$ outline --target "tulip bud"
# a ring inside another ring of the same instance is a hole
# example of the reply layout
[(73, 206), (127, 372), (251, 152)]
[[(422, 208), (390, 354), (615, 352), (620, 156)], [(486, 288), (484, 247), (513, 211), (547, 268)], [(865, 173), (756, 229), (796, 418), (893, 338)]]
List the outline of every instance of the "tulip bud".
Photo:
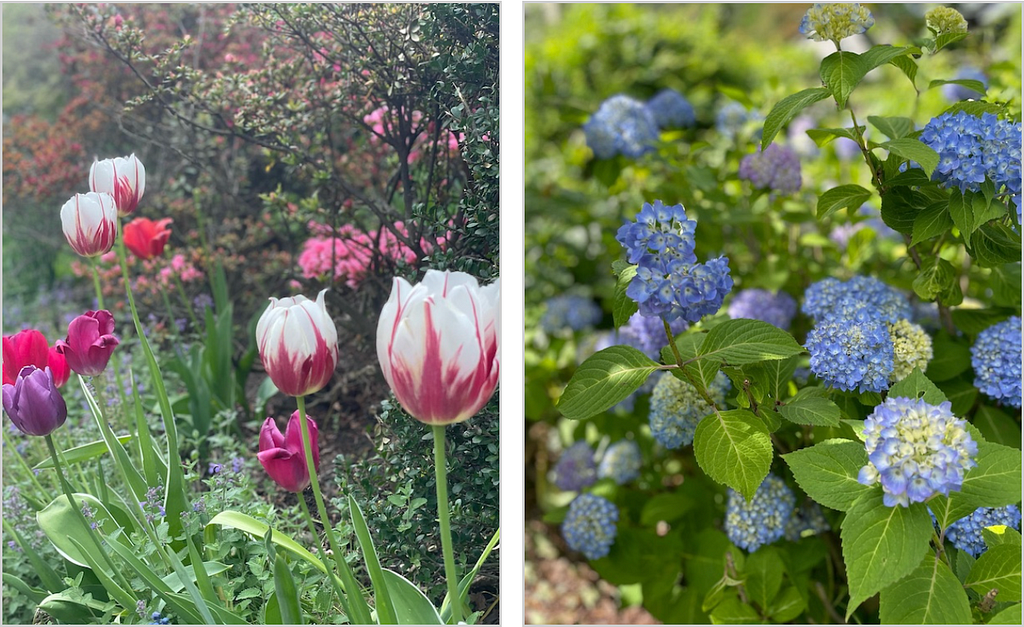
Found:
[(54, 347), (48, 347), (47, 340), (40, 331), (33, 329), (26, 329), (13, 335), (3, 337), (3, 383), (13, 385), (16, 381), (18, 373), (26, 366), (31, 365), (41, 369), (49, 366), (52, 372), (55, 383), (58, 388), (63, 386), (69, 378), (70, 372), (65, 358), (57, 352)]
[(464, 421), (479, 411), (492, 395), (499, 379), (500, 279), (481, 289), (474, 277), (464, 273), (429, 270), (422, 282), (414, 286), (401, 278), (394, 279), (392, 292), (382, 311), (377, 330), (377, 354), (384, 376), (403, 408), (416, 419), (431, 425), (441, 425)]
[(325, 289), (320, 292), (315, 302), (301, 295), (282, 299), (270, 298), (271, 303), (260, 317), (256, 330), (256, 337), (262, 362), (270, 378), (281, 392), (290, 396), (303, 396), (322, 389), (333, 375), (338, 356), (337, 331), (333, 320), (327, 312), (324, 299)]
[(171, 233), (170, 229), (166, 228), (172, 221), (169, 217), (155, 222), (146, 218), (136, 218), (124, 226), (124, 243), (136, 256), (142, 259), (151, 259), (162, 254)]
[(64, 204), (61, 209), (62, 228), (66, 239), (76, 253), (85, 257), (97, 257), (110, 251), (115, 243), (117, 231), (117, 209), (113, 198), (110, 194), (90, 192), (86, 194), (77, 194)]
[[(263, 424), (260, 434), (258, 459), (270, 477), (284, 489), (294, 492), (300, 492), (310, 485), (310, 478), (307, 467), (299, 420), (299, 411), (294, 411), (282, 436), (273, 417), (268, 417)], [(306, 419), (311, 444), (315, 471), (319, 470), (318, 426), (307, 414)]]
[(58, 391), (49, 368), (40, 369), (34, 366), (26, 366), (20, 372), (14, 384), (2, 384), (2, 400), (4, 409), (16, 427), (27, 435), (45, 436), (51, 433), (65, 422), (67, 415), (66, 403)]
[(58, 340), (56, 344), (57, 352), (64, 356), (70, 369), (83, 376), (95, 376), (103, 372), (114, 349), (120, 341), (112, 335), (115, 325), (112, 314), (106, 310), (90, 311), (75, 318), (70, 324), (66, 340)]
[(128, 157), (120, 157), (93, 162), (90, 172), (90, 187), (93, 192), (105, 192), (113, 196), (116, 203), (118, 214), (123, 217), (132, 214), (136, 209), (145, 189), (145, 169), (142, 163), (133, 154)]

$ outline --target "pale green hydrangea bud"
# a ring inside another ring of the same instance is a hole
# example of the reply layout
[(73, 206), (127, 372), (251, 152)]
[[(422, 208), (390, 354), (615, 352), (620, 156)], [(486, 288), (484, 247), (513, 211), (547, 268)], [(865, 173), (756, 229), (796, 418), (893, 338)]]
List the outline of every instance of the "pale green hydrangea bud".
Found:
[(933, 355), (932, 339), (922, 327), (905, 319), (902, 319), (889, 325), (889, 329), (894, 345), (894, 368), (889, 380), (894, 383), (903, 379), (910, 375), (916, 367), (924, 372)]
[(938, 7), (928, 11), (925, 15), (927, 27), (937, 35), (964, 33), (968, 32), (968, 24), (964, 17), (959, 12), (952, 8), (946, 7)]
[(816, 3), (807, 12), (803, 18), (799, 28), (800, 32), (808, 38), (818, 41), (826, 41), (830, 40), (838, 43), (841, 39), (864, 32), (874, 24), (874, 18), (868, 9), (857, 3)]

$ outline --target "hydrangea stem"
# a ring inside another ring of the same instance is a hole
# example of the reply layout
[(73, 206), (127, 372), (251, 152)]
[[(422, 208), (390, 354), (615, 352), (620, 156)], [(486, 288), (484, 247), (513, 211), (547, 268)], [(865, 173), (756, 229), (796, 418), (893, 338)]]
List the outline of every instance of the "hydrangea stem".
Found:
[(433, 425), (436, 488), (440, 529), (445, 571), (451, 612), (452, 624), (457, 624), (462, 621), (462, 605), (458, 587), (459, 580), (454, 561), (450, 524), (450, 516), (447, 491), (447, 479), (445, 449), (445, 425)]

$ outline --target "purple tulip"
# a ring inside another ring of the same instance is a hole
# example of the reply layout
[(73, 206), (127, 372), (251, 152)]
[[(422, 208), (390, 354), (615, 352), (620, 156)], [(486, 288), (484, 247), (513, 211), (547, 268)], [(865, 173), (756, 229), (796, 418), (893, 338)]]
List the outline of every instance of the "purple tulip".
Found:
[(16, 427), (27, 435), (45, 436), (51, 433), (65, 422), (67, 415), (66, 404), (54, 383), (52, 372), (49, 367), (42, 369), (29, 365), (21, 370), (14, 384), (3, 384), (2, 389), (2, 399), (4, 409)]

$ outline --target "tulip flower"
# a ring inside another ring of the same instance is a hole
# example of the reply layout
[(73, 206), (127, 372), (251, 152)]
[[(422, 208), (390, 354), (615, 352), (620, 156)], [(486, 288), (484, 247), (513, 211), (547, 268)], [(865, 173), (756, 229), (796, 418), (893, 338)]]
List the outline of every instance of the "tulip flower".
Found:
[(270, 298), (271, 303), (260, 317), (256, 329), (256, 337), (261, 358), (268, 375), (281, 392), (290, 396), (300, 397), (322, 389), (333, 375), (338, 357), (338, 344), (337, 331), (333, 320), (327, 312), (324, 299), (326, 289), (320, 292), (315, 302), (301, 295), (282, 299)]
[(26, 366), (31, 365), (41, 369), (47, 367), (51, 369), (56, 387), (62, 387), (67, 381), (71, 372), (64, 357), (56, 351), (54, 347), (48, 347), (47, 340), (39, 330), (27, 329), (13, 335), (3, 337), (3, 384), (15, 384), (19, 372)]
[(53, 376), (49, 368), (40, 369), (30, 364), (21, 370), (14, 384), (2, 384), (2, 400), (4, 409), (16, 427), (27, 435), (40, 436), (47, 436), (64, 423), (67, 416), (66, 404), (54, 383)]
[(464, 421), (479, 411), (492, 395), (499, 379), (500, 279), (482, 289), (473, 277), (464, 273), (429, 270), (422, 282), (414, 286), (401, 278), (395, 277), (391, 294), (382, 311), (377, 330), (377, 354), (384, 376), (400, 403), (411, 416), (427, 424), (442, 425)]
[(113, 196), (107, 193), (90, 192), (85, 194), (76, 194), (63, 205), (60, 212), (63, 232), (69, 244), (76, 253), (84, 257), (95, 257), (103, 255), (111, 250), (115, 242), (117, 231), (117, 209)]
[[(294, 411), (282, 436), (273, 417), (268, 417), (263, 424), (260, 434), (258, 459), (271, 478), (284, 489), (294, 492), (301, 492), (311, 483), (307, 467), (299, 420), (300, 411)], [(306, 416), (307, 426), (310, 438), (315, 470), (319, 470), (318, 428), (314, 420)]]
[(171, 233), (170, 229), (166, 228), (172, 221), (169, 217), (155, 222), (146, 218), (136, 218), (124, 226), (124, 243), (139, 259), (151, 259), (162, 254)]
[(113, 196), (116, 203), (118, 214), (123, 217), (134, 213), (145, 190), (145, 169), (142, 162), (133, 154), (128, 157), (122, 157), (93, 162), (90, 172), (90, 187), (93, 192), (105, 192)]
[(58, 340), (56, 344), (57, 352), (64, 356), (70, 369), (83, 376), (95, 376), (103, 372), (114, 349), (120, 341), (112, 335), (115, 325), (112, 314), (106, 310), (90, 311), (75, 318), (70, 324), (66, 340)]

